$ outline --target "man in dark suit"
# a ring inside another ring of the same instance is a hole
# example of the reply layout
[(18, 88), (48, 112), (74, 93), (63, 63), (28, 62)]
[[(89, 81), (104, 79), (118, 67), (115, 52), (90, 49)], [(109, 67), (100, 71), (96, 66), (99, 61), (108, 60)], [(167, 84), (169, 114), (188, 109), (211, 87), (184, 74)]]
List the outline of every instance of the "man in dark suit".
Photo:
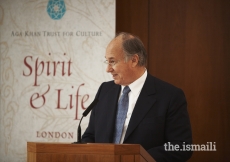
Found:
[[(190, 122), (187, 107), (186, 99), (182, 90), (174, 86), (154, 77), (147, 73), (146, 67), (147, 61), (147, 54), (142, 42), (135, 36), (128, 33), (119, 33), (109, 44), (106, 50), (105, 58), (108, 65), (106, 71), (110, 73), (114, 80), (109, 82), (102, 83), (96, 95), (96, 97), (99, 101), (92, 111), (90, 118), (89, 124), (82, 138), (82, 141), (90, 143), (118, 143), (141, 144), (156, 161), (186, 161), (191, 157), (192, 152), (184, 148), (192, 143), (192, 136)], [(172, 149), (177, 145), (177, 150), (172, 151)], [(121, 113), (125, 113), (125, 117), (121, 117)], [(122, 129), (119, 134), (120, 125), (122, 125)], [(124, 89), (128, 89), (125, 96)], [(122, 112), (125, 106), (127, 110)], [(182, 151), (179, 149), (185, 149)], [(122, 123), (120, 122), (124, 119)]]

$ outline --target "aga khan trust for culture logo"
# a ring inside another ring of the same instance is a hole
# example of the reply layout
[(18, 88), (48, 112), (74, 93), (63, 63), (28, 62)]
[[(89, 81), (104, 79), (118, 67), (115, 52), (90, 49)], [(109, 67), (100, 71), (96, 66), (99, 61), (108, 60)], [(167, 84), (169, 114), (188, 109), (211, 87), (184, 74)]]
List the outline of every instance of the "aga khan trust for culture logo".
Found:
[(47, 7), (47, 11), (49, 15), (52, 19), (57, 20), (61, 19), (64, 15), (66, 11), (66, 9), (65, 5), (64, 0), (49, 0), (48, 3)]

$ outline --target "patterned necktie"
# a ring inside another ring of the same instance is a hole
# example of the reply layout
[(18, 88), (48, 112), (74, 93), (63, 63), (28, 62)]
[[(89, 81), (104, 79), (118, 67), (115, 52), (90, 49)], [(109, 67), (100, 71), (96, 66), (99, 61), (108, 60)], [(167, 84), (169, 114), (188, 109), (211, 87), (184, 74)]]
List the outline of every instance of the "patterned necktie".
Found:
[(128, 93), (131, 91), (129, 87), (127, 86), (123, 89), (123, 93), (122, 96), (121, 96), (119, 101), (118, 104), (117, 114), (115, 126), (114, 139), (114, 143), (120, 143), (120, 141), (122, 133), (123, 127), (126, 117), (128, 109), (129, 104), (129, 100)]

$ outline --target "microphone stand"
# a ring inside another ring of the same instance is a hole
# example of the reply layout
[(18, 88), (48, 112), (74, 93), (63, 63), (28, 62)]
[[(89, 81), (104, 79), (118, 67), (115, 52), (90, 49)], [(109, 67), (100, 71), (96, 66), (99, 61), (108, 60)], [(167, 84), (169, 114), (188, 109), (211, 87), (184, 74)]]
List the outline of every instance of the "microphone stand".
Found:
[(77, 142), (73, 142), (72, 144), (86, 144), (82, 142), (81, 137), (81, 122), (84, 116), (82, 116), (79, 123), (77, 133)]
[(77, 142), (73, 142), (72, 144), (84, 144), (86, 143), (82, 142), (81, 137), (81, 122), (83, 118), (84, 117), (88, 115), (88, 114), (97, 103), (98, 101), (99, 100), (95, 98), (94, 100), (90, 105), (83, 113), (78, 126), (77, 135)]

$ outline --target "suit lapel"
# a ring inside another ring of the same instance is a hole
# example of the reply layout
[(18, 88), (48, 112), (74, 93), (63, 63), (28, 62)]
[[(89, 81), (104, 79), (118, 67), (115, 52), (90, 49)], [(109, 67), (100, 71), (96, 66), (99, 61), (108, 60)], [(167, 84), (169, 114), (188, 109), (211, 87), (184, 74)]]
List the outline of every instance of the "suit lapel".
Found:
[(115, 123), (116, 114), (117, 108), (118, 98), (120, 93), (121, 87), (122, 86), (118, 85), (115, 84), (109, 91), (106, 95), (104, 99), (105, 102), (106, 100), (106, 105), (103, 113), (105, 114), (104, 118), (104, 122), (103, 125), (107, 128), (104, 130), (108, 130), (106, 132), (107, 135), (103, 138), (109, 138), (105, 141), (109, 142), (113, 142), (114, 127)]
[(154, 80), (148, 75), (141, 91), (138, 99), (135, 106), (129, 123), (127, 131), (125, 137), (124, 142), (134, 130), (142, 120), (148, 112), (154, 103), (155, 103), (156, 99), (152, 97), (155, 93), (155, 86), (153, 86), (154, 82)]

